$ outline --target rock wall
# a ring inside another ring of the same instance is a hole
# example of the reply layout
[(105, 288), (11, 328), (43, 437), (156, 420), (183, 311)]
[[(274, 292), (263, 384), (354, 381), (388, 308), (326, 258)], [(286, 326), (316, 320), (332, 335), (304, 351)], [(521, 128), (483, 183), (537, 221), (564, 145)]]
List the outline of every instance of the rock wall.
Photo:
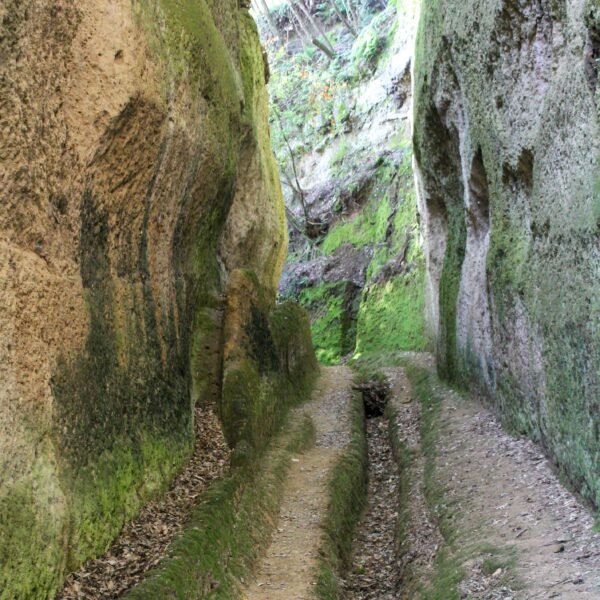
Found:
[(462, 2), (423, 0), (415, 70), (414, 137), (421, 212), (428, 266), (428, 323), (435, 336), (440, 369), (448, 378), (479, 387), (493, 400), (508, 426), (539, 441), (585, 497), (600, 506), (600, 191), (597, 160), (600, 141), (597, 86), (600, 33), (600, 9), (596, 2), (577, 0), (466, 0)]
[(226, 291), (231, 272), (248, 268), (263, 298), (262, 309), (270, 314), (287, 246), (281, 190), (269, 143), (264, 61), (253, 20), (237, 0), (5, 0), (0, 7), (0, 457), (0, 598), (51, 598), (68, 570), (107, 548), (126, 519), (165, 486), (189, 454), (192, 443), (192, 403), (219, 398), (222, 377)]
[[(291, 210), (290, 252), (280, 285), (281, 296), (295, 298), (310, 313), (315, 350), (321, 363), (334, 364), (350, 357), (407, 350), (424, 350), (428, 345), (423, 326), (423, 284), (425, 267), (418, 228), (412, 160), (410, 117), (411, 79), (410, 73), (415, 31), (415, 3), (411, 0), (399, 0), (384, 7), (374, 2), (372, 14), (364, 6), (363, 17), (355, 39), (334, 14), (318, 13), (335, 44), (337, 59), (331, 62), (318, 53), (309, 59), (298, 39), (290, 37), (283, 53), (278, 43), (271, 46), (271, 96), (282, 119), (272, 119), (274, 147), (282, 172), (286, 201)], [(297, 188), (303, 190), (307, 211), (314, 226), (307, 236), (297, 228), (306, 218)]]

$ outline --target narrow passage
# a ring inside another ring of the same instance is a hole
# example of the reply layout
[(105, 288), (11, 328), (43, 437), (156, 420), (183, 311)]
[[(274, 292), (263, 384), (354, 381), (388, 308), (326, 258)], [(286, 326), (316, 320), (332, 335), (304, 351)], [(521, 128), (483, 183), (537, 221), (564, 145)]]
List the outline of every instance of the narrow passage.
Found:
[(270, 546), (265, 557), (259, 566), (255, 580), (245, 589), (244, 596), (247, 600), (309, 600), (313, 594), (321, 535), (320, 526), (328, 504), (328, 485), (331, 471), (350, 438), (350, 408), (352, 372), (346, 367), (322, 368), (322, 375), (310, 404), (300, 409), (311, 415), (316, 427), (316, 444), (314, 448), (295, 458), (287, 479), (279, 521)]

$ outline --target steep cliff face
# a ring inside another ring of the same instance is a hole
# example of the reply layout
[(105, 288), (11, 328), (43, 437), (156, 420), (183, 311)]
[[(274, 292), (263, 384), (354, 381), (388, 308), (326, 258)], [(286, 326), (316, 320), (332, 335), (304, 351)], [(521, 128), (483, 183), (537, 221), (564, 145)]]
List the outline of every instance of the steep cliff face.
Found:
[[(355, 354), (359, 356), (402, 350), (423, 350), (427, 345), (423, 329), (423, 293), (424, 265), (417, 220), (410, 134), (411, 65), (415, 27), (415, 3), (411, 0), (400, 0), (388, 3), (360, 2), (362, 15), (353, 36), (328, 3), (312, 3), (316, 19), (322, 20), (337, 53), (332, 62), (320, 53), (312, 54), (296, 36), (281, 33), (281, 39), (269, 42), (272, 78), (269, 87), (274, 105), (272, 124), (274, 148), (280, 165), (287, 205), (290, 209), (290, 251), (280, 286), (281, 295), (297, 299), (311, 316), (314, 345), (320, 362), (332, 365)], [(267, 23), (265, 37), (269, 41)]]
[[(223, 320), (236, 320), (226, 293), (231, 274), (245, 268), (262, 301), (253, 313), (263, 339), (277, 338), (279, 317), (269, 317), (287, 246), (280, 184), (269, 144), (264, 62), (253, 19), (237, 0), (110, 0), (9, 0), (1, 4), (0, 139), (0, 381), (0, 598), (47, 598), (58, 587), (66, 571), (107, 547), (122, 525), (151, 495), (163, 488), (188, 455), (192, 444), (192, 403), (217, 398), (229, 361), (223, 354)], [(283, 340), (307, 332), (288, 323), (298, 316), (290, 309)], [(267, 373), (281, 372), (278, 360)], [(309, 355), (309, 343), (300, 348)]]
[(428, 269), (428, 319), (436, 338), (440, 369), (449, 377), (478, 386), (492, 398), (509, 426), (540, 441), (582, 494), (600, 506), (600, 415), (600, 202), (597, 158), (600, 139), (597, 92), (600, 14), (597, 4), (580, 0), (493, 0), (456, 2), (427, 0), (423, 1), (416, 62), (414, 136)]

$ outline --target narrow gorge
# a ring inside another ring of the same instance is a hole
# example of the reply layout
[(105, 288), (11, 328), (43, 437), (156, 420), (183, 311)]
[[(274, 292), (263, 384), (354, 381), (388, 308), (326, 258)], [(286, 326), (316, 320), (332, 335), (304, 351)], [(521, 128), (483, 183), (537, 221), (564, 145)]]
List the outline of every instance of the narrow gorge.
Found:
[(598, 162), (600, 139), (600, 4), (593, 0), (0, 0), (0, 600), (190, 599), (255, 600), (324, 600), (600, 598), (600, 185)]

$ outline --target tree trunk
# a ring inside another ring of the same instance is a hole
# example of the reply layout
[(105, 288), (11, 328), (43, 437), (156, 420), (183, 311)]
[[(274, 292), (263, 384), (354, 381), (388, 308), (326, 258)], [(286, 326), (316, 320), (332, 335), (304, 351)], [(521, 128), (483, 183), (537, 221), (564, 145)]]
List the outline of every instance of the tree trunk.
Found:
[(348, 30), (352, 36), (356, 38), (357, 34), (356, 30), (346, 15), (339, 9), (337, 5), (336, 0), (330, 0), (330, 3), (334, 9), (335, 12), (340, 20)]
[[(318, 38), (322, 38), (325, 44), (333, 55), (335, 57), (335, 50), (323, 29), (304, 4), (303, 0), (296, 0), (297, 4), (296, 5), (302, 12), (306, 16), (316, 35), (312, 37)], [(333, 57), (328, 54), (331, 58)]]
[(312, 43), (324, 53), (331, 60), (332, 60), (336, 57), (335, 51), (333, 51), (324, 44), (317, 38), (313, 38)]
[(308, 231), (310, 224), (310, 216), (305, 196), (299, 181), (296, 165), (294, 153), (291, 147), (291, 145), (284, 129), (280, 113), (276, 106), (273, 106), (273, 110), (279, 126), (282, 136), (287, 147), (291, 162), (292, 169), (295, 182), (295, 186), (290, 180), (290, 186), (298, 193), (305, 221), (305, 231), (308, 235)]
[(353, 23), (354, 27), (359, 28), (360, 20), (352, 5), (352, 0), (342, 0), (342, 4), (343, 4), (347, 15), (351, 22)]
[(292, 1), (290, 1), (289, 5), (293, 15), (295, 19), (299, 25), (304, 35), (302, 36), (303, 40), (306, 44), (310, 43), (313, 37), (310, 32), (307, 28), (299, 13), (299, 12)]
[(267, 4), (266, 5), (266, 0), (256, 0), (261, 12), (267, 20), (270, 30), (277, 39), (279, 36), (279, 32), (275, 21)]

